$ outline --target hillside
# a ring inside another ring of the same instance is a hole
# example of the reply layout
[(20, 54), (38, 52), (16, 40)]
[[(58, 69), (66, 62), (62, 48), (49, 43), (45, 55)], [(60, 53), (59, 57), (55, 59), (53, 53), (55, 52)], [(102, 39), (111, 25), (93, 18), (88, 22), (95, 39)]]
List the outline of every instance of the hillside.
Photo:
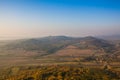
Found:
[[(73, 37), (61, 36), (49, 36), (47, 37), (39, 38), (27, 39), (17, 40), (11, 41), (8, 43), (1, 44), (0, 49), (0, 62), (2, 65), (0, 66), (13, 65), (13, 64), (20, 65), (27, 65), (48, 64), (64, 64), (64, 63), (68, 64), (75, 63), (79, 61), (83, 61), (90, 62), (90, 65), (94, 65), (93, 64), (97, 65), (98, 64), (92, 62), (98, 61), (96, 62), (112, 61), (119, 62), (120, 60), (120, 56), (119, 52), (120, 46), (119, 46), (115, 43), (113, 43), (109, 41), (93, 37), (90, 36), (86, 37), (77, 38)], [(85, 63), (81, 62), (84, 64), (87, 64)], [(9, 63), (8, 61), (9, 59)], [(118, 64), (120, 63), (116, 63)]]
[(106, 70), (99, 68), (82, 68), (76, 65), (77, 66), (32, 66), (20, 67), (16, 66), (18, 67), (12, 67), (2, 70), (2, 72), (0, 72), (0, 79), (3, 80), (119, 80), (120, 78), (120, 71), (110, 70)]
[(70, 45), (73, 45), (81, 49), (85, 49), (83, 48), (88, 49), (86, 48), (93, 49), (103, 49), (107, 51), (107, 49), (112, 48), (113, 46), (113, 45), (106, 41), (101, 39), (99, 39), (92, 37), (77, 38), (62, 36), (48, 36), (50, 37), (39, 38), (33, 39), (23, 40), (19, 41), (19, 40), (16, 42), (12, 42), (8, 44), (3, 47), (5, 49), (11, 50), (15, 49), (13, 50), (18, 49), (22, 49), (28, 51), (44, 51), (46, 53), (53, 53), (57, 52), (57, 51), (62, 49)]

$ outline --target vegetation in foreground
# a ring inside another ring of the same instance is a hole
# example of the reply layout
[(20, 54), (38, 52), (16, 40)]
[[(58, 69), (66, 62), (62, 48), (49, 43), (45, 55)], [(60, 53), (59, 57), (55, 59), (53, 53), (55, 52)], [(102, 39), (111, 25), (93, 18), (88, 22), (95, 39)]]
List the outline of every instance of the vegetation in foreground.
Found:
[(76, 66), (58, 66), (52, 65), (54, 66), (39, 66), (29, 67), (31, 66), (27, 67), (29, 66), (23, 67), (13, 67), (5, 69), (0, 73), (0, 80), (120, 80), (120, 71), (116, 71), (111, 69), (93, 68), (88, 68)]
[[(110, 67), (120, 67), (120, 43), (116, 43), (109, 41), (99, 39), (92, 37), (78, 38), (74, 38), (62, 36), (54, 36), (56, 37), (49, 36), (51, 37), (47, 37), (38, 39), (21, 40), (10, 42), (4, 43), (0, 45), (0, 68), (5, 67), (16, 65), (19, 67), (12, 67), (0, 70), (0, 80), (120, 80), (120, 68), (115, 69), (113, 68), (111, 69)], [(28, 65), (43, 65), (41, 66), (35, 66), (33, 67)], [(100, 68), (103, 64), (104, 68)], [(64, 65), (62, 66), (55, 66), (56, 65)], [(52, 65), (54, 66), (48, 66), (49, 65), (53, 64)], [(79, 66), (77, 64), (78, 62)], [(70, 65), (75, 65), (73, 66)]]

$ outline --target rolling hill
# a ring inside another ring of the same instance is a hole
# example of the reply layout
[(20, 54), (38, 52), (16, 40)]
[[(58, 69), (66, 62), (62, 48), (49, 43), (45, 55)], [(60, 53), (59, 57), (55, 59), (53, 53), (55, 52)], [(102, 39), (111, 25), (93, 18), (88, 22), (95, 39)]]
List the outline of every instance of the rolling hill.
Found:
[(97, 60), (101, 60), (105, 61), (110, 59), (110, 60), (119, 62), (120, 60), (120, 53), (119, 55), (120, 50), (120, 46), (118, 44), (120, 43), (113, 43), (109, 41), (101, 39), (94, 37), (89, 36), (87, 37), (76, 37), (58, 36), (49, 36), (47, 37), (39, 38), (25, 39), (10, 41), (2, 43), (0, 47), (0, 62), (2, 66), (9, 65), (30, 65), (47, 64), (66, 64), (70, 64), (76, 62), (76, 59), (78, 59), (81, 61), (93, 62)]
[(77, 47), (79, 49), (92, 49), (90, 50), (102, 49), (106, 52), (109, 52), (107, 51), (111, 52), (114, 46), (115, 45), (111, 44), (105, 40), (100, 39), (92, 37), (77, 38), (62, 36), (48, 36), (50, 37), (38, 38), (32, 39), (20, 40), (19, 42), (19, 40), (15, 42), (12, 42), (3, 46), (4, 49), (9, 50), (18, 50), (18, 49), (20, 50), (31, 51), (44, 52), (46, 55), (46, 53), (48, 54), (52, 54), (71, 45)]

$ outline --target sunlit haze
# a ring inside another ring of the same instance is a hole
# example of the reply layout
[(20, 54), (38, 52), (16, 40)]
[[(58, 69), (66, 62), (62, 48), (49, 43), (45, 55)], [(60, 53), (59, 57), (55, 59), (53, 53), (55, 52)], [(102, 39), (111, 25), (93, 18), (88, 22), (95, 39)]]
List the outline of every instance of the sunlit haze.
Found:
[(107, 35), (120, 34), (120, 1), (118, 0), (0, 0), (0, 39), (16, 39), (21, 38), (40, 37), (52, 35), (53, 36), (58, 35), (77, 36), (87, 36), (92, 35), (90, 36), (103, 35)]

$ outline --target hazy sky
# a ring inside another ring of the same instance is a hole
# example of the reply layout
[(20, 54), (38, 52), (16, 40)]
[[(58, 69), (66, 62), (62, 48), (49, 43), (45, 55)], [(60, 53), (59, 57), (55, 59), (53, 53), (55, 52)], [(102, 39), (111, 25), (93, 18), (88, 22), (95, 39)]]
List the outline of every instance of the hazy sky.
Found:
[(98, 35), (107, 35), (120, 34), (120, 0), (0, 0), (0, 38), (3, 39), (18, 38), (33, 37), (37, 37), (53, 35), (59, 35), (78, 36)]

